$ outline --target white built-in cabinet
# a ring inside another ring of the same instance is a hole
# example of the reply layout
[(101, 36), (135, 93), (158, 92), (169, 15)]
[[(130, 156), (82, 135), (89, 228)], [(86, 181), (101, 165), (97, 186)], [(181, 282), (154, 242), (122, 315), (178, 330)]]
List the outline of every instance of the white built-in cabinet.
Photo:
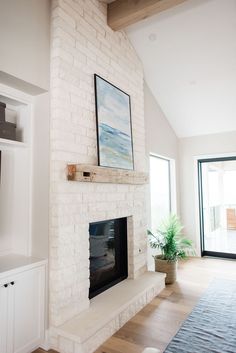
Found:
[[(4, 268), (0, 276), (0, 353), (27, 353), (31, 352), (43, 342), (45, 326), (45, 287), (46, 261), (33, 258), (16, 255), (11, 255), (0, 258), (0, 267)], [(13, 265), (17, 268), (10, 269)]]
[[(17, 267), (16, 269), (11, 270), (9, 274), (2, 272), (0, 282), (0, 311), (1, 315), (0, 320), (0, 353), (26, 353), (31, 352), (41, 344), (44, 338), (45, 302), (45, 262), (34, 259), (35, 263), (29, 264), (21, 268)], [(9, 257), (4, 257), (5, 261), (9, 263)], [(22, 257), (27, 263), (30, 259)], [(4, 260), (0, 259), (0, 263)]]
[(6, 115), (7, 120), (17, 124), (17, 141), (0, 139), (1, 162), (0, 181), (0, 353), (30, 353), (43, 343), (45, 330), (45, 306), (46, 260), (38, 259), (31, 257), (32, 251), (32, 186), (33, 174), (32, 167), (34, 108), (34, 97), (4, 85), (0, 84), (0, 101), (7, 104)]

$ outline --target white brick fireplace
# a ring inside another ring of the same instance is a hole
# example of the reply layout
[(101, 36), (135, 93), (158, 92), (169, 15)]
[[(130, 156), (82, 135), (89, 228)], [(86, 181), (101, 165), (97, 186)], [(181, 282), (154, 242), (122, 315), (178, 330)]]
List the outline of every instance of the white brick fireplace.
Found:
[[(63, 338), (62, 324), (72, 321), (78, 315), (83, 315), (89, 310), (90, 302), (88, 298), (89, 284), (89, 223), (128, 216), (128, 274), (130, 279), (138, 278), (147, 271), (146, 210), (146, 199), (147, 185), (106, 184), (70, 182), (66, 179), (66, 163), (97, 164), (97, 153), (94, 88), (93, 77), (95, 72), (130, 95), (131, 99), (134, 163), (136, 171), (145, 171), (145, 134), (143, 96), (143, 71), (141, 63), (124, 32), (114, 32), (106, 25), (106, 5), (96, 0), (53, 0), (52, 5), (51, 74), (51, 185), (50, 264), (50, 299), (49, 312), (53, 347), (63, 353), (92, 352), (100, 342), (95, 342), (86, 347), (79, 344), (74, 335), (71, 339), (69, 333)], [(157, 293), (157, 285), (155, 290), (141, 293), (145, 298), (140, 302), (139, 309)], [(107, 330), (104, 339), (114, 332)], [(149, 283), (147, 290), (153, 286)]]

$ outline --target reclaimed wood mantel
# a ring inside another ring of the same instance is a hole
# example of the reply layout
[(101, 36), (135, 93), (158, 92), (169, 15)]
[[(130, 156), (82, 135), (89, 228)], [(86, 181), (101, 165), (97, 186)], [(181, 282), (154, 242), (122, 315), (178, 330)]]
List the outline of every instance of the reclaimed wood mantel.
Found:
[(120, 169), (89, 165), (81, 164), (67, 164), (67, 179), (70, 181), (88, 182), (103, 183), (128, 184), (132, 184), (137, 185), (144, 184), (148, 183), (149, 179), (148, 173), (130, 170), (126, 170)]

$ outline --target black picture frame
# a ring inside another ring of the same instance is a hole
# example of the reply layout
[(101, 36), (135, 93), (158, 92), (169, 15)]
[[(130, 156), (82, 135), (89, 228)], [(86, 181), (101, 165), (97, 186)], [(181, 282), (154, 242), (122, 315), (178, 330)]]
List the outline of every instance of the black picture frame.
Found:
[[(97, 141), (98, 163), (99, 166), (119, 169), (134, 170), (133, 136), (132, 131), (131, 104), (130, 95), (97, 74), (94, 74), (95, 100), (96, 123), (97, 135)], [(115, 104), (108, 107), (106, 102), (104, 102), (110, 99)], [(116, 111), (120, 104), (120, 114)], [(123, 131), (117, 127), (121, 127), (125, 127)], [(104, 90), (107, 89), (106, 98)]]

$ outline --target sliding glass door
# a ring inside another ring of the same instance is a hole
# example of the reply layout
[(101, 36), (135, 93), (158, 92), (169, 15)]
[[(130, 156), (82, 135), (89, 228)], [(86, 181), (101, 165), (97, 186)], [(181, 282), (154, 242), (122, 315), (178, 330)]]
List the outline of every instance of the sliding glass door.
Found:
[(202, 255), (236, 258), (236, 157), (228, 157), (226, 158), (203, 159), (198, 161), (199, 181), (200, 217), (201, 233)]

